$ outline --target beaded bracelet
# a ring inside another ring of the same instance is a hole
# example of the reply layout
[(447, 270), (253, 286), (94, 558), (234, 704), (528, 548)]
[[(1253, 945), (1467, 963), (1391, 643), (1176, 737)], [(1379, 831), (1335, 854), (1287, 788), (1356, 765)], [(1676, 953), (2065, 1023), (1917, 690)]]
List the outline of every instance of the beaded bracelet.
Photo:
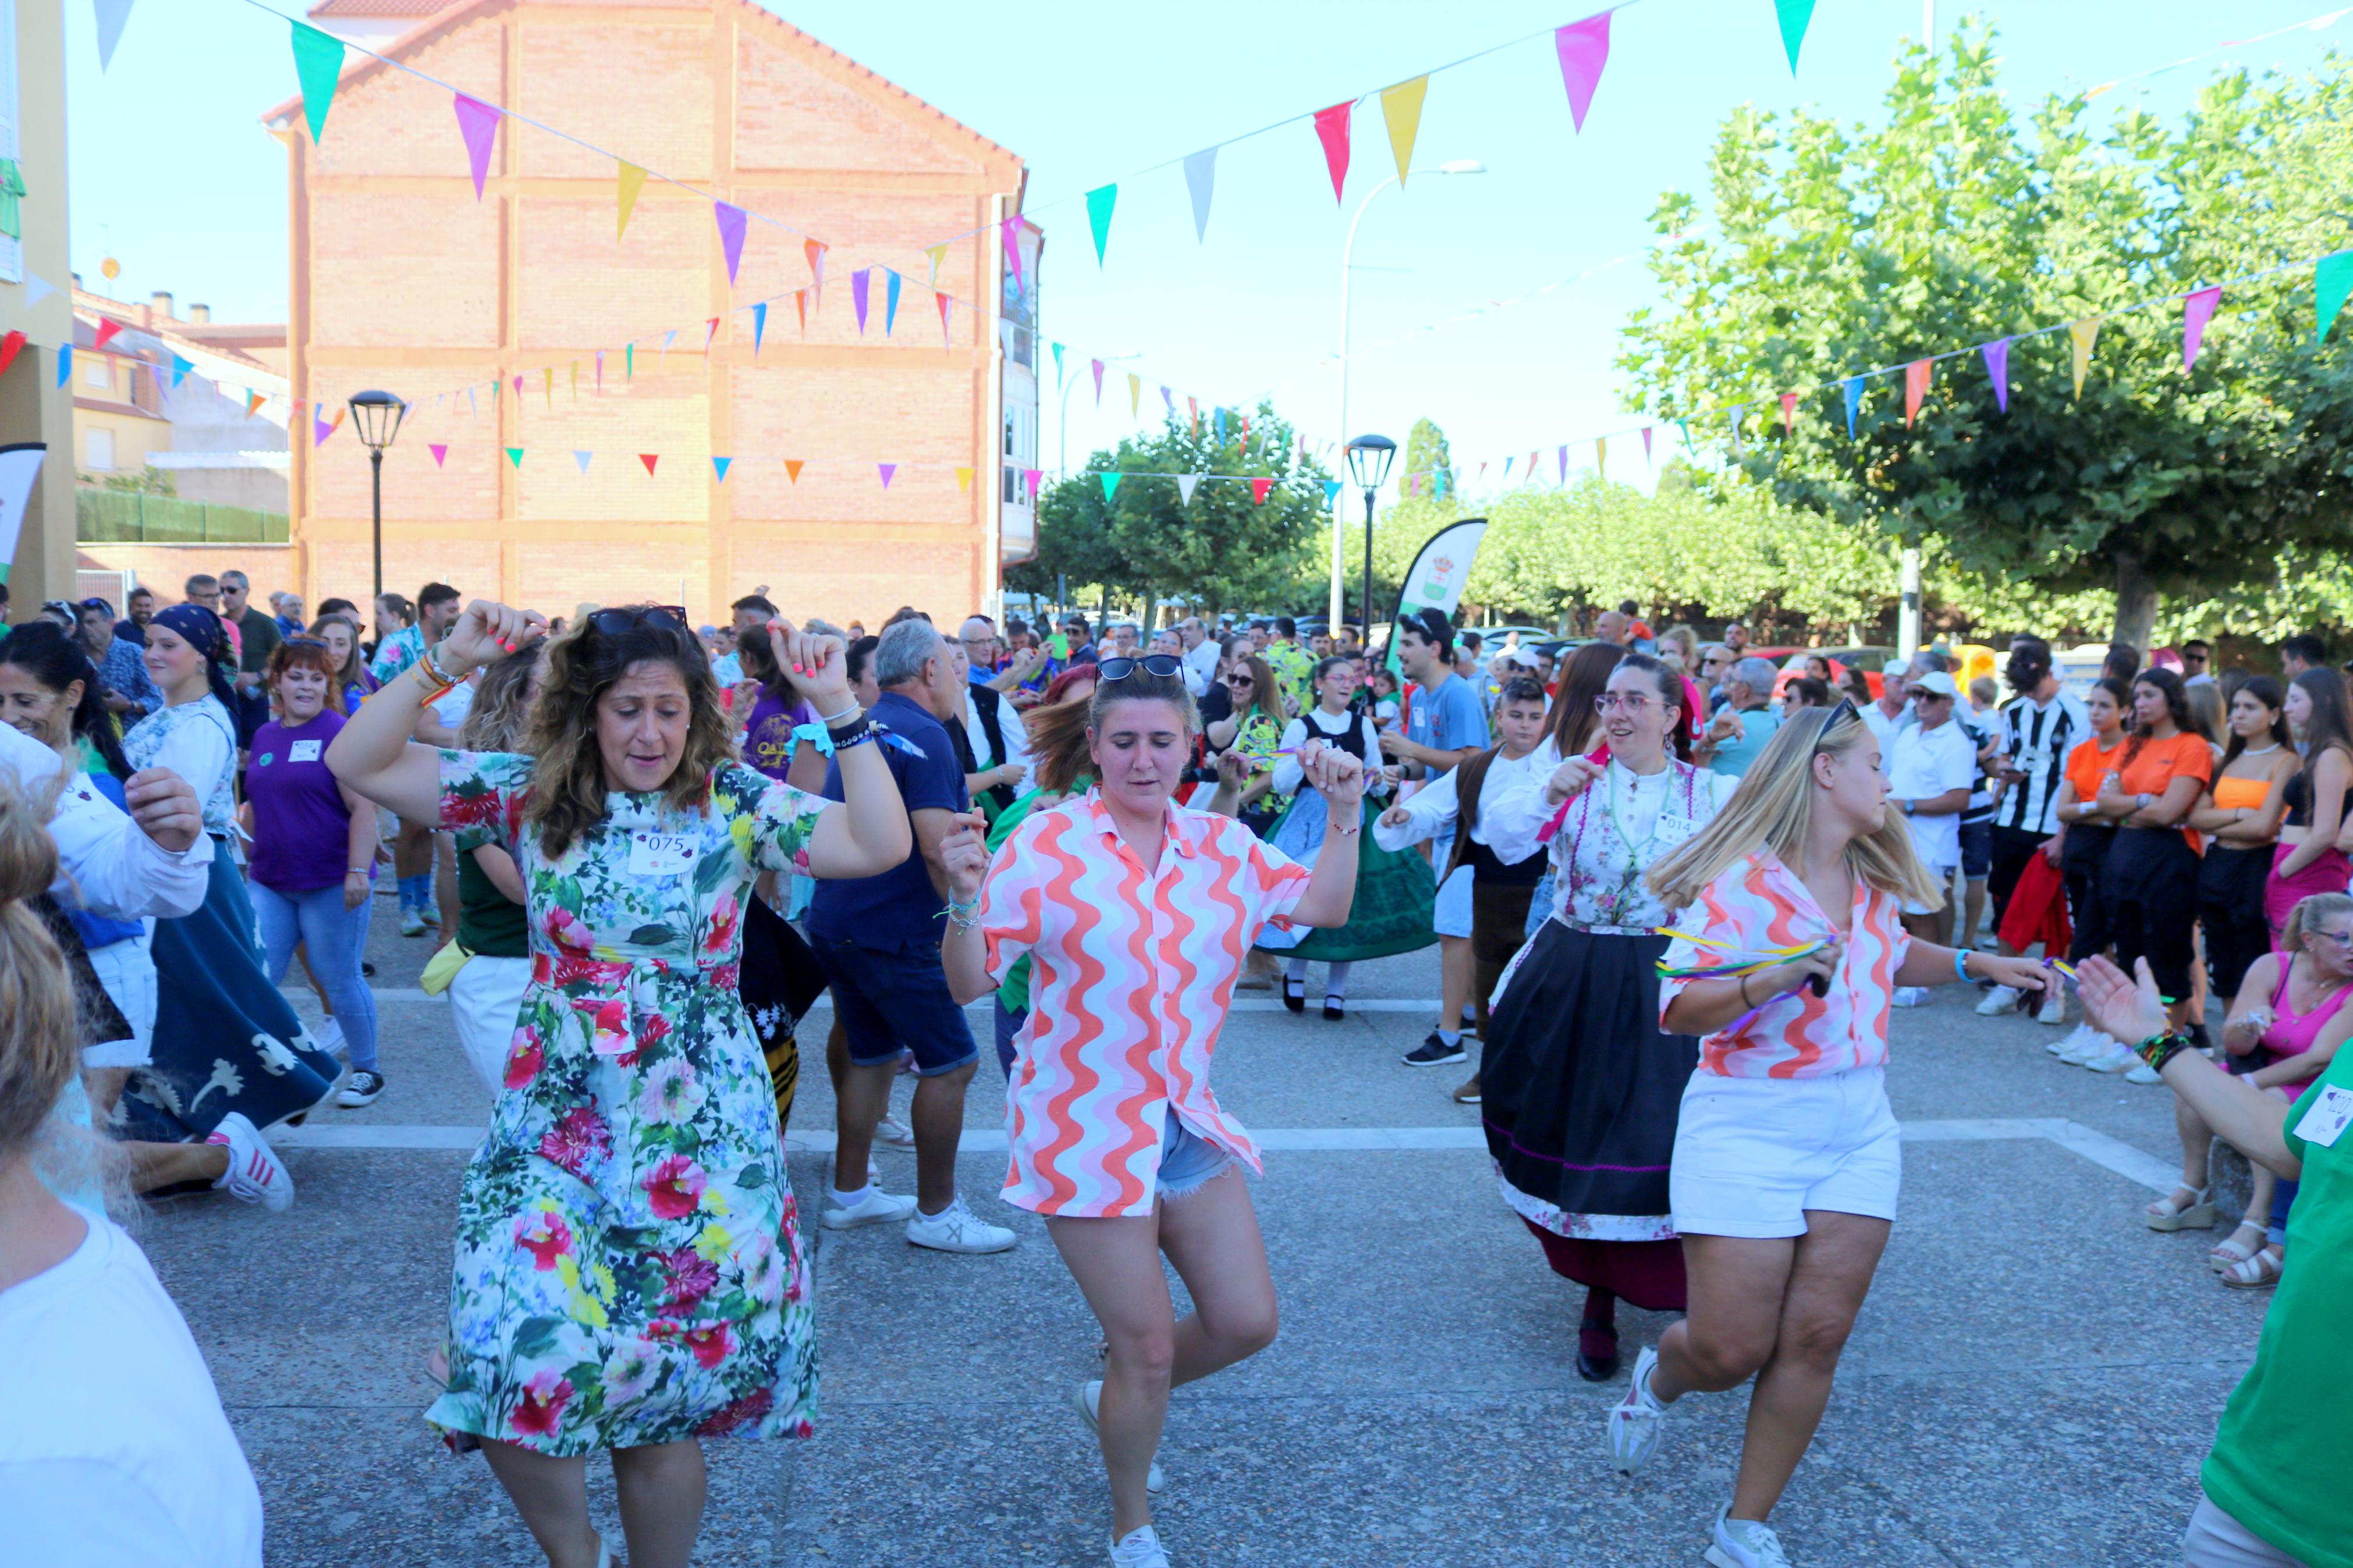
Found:
[(2147, 1038), (2134, 1047), (2135, 1051), (2152, 1070), (2161, 1071), (2168, 1061), (2182, 1051), (2192, 1048), (2192, 1043), (2187, 1035), (2178, 1030), (2168, 1029)]
[(957, 903), (951, 895), (950, 902), (941, 912), (958, 931), (968, 931), (977, 924), (981, 900), (977, 896), (968, 904)]

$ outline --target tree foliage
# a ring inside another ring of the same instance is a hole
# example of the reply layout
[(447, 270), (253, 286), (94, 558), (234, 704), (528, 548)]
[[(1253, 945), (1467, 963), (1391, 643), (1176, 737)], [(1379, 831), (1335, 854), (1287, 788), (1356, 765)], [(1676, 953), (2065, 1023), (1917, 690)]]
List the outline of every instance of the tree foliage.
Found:
[[(1968, 23), (1935, 61), (1915, 47), (1902, 60), (1876, 128), (1742, 109), (1725, 122), (1710, 163), (1711, 231), (1688, 194), (1663, 198), (1651, 264), (1667, 303), (1633, 313), (1620, 355), (1637, 405), (1689, 421), (1695, 439), (1739, 437), (1735, 464), (1788, 504), (1930, 550), (1991, 595), (2114, 593), (2120, 633), (2146, 639), (2159, 591), (2217, 614), (2259, 616), (2291, 573), (2344, 541), (2346, 481), (2353, 470), (2353, 381), (2343, 334), (2316, 346), (2309, 267), (2251, 276), (2345, 247), (2353, 229), (2338, 194), (2353, 180), (2352, 95), (2334, 58), (2312, 78), (2218, 78), (2178, 128), (2130, 111), (2097, 133), (2084, 98), (2049, 98), (2021, 124), (2000, 94), (1991, 33)], [(1850, 439), (1840, 380), (2073, 319), (2102, 318), (2081, 396), (2073, 395), (2069, 332), (2018, 337), (2009, 357), (2006, 413), (1977, 353), (1938, 360), (1915, 426), (1906, 428), (1904, 371), (1872, 377)], [(2230, 284), (2194, 368), (2184, 370), (2179, 305), (2131, 306), (2211, 283)], [(1778, 398), (1800, 393), (1786, 434)]]
[[(1293, 428), (1262, 402), (1246, 431), (1230, 410), (1221, 441), (1213, 418), (1204, 416), (1198, 429), (1172, 416), (1155, 431), (1091, 456), (1085, 469), (1045, 489), (1038, 502), (1038, 552), (1032, 561), (1007, 570), (1008, 587), (1050, 595), (1060, 574), (1073, 591), (1084, 585), (1145, 600), (1176, 597), (1209, 612), (1293, 604), (1311, 589), (1331, 525), (1322, 466), (1311, 458), (1294, 468)], [(1187, 502), (1175, 474), (1262, 477), (1272, 481), (1262, 503), (1241, 478), (1203, 478)], [(1123, 476), (1107, 496), (1103, 477), (1114, 472)]]

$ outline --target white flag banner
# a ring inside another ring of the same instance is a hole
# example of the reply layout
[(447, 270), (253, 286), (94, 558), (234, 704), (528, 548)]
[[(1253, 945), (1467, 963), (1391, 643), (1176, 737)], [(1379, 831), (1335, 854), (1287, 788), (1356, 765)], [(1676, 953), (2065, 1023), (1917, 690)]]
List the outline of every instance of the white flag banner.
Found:
[(25, 513), (46, 458), (46, 443), (26, 443), (0, 446), (0, 584), (5, 582), (15, 555)]

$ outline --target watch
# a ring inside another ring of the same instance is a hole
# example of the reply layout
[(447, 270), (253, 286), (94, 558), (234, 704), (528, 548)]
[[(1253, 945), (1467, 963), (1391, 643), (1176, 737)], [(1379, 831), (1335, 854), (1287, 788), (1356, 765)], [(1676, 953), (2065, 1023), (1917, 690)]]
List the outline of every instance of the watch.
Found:
[(1915, 802), (1909, 798), (1905, 798), (1901, 803), (1903, 813), (1907, 816), (1914, 815)]

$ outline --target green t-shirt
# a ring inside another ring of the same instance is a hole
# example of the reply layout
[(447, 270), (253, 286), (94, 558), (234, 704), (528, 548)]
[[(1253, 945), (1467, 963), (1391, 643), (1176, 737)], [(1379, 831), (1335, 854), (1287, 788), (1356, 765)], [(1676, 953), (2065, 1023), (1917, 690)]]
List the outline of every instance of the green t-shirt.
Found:
[(2302, 1179), (2287, 1222), (2286, 1268), (2269, 1306), (2253, 1365), (2230, 1398), (2200, 1476), (2206, 1494), (2247, 1530), (2310, 1568), (2353, 1568), (2353, 1444), (2347, 1440), (2348, 1415), (2353, 1408), (2353, 1129), (2327, 1146), (2296, 1136), (2296, 1130), (2330, 1089), (2353, 1094), (2353, 1051), (2341, 1052), (2289, 1110), (2284, 1131), (2286, 1148), (2303, 1161)]
[[(991, 823), (985, 843), (993, 856), (1039, 804), (1043, 792), (1033, 788), (1023, 793)], [(1019, 1014), (1027, 1011), (1029, 1002), (1030, 955), (1025, 952), (1009, 967), (997, 993), (997, 999), (1008, 1013)], [(1073, 794), (1082, 794), (1093, 785), (1093, 778), (1082, 774), (1075, 781)]]
[(469, 952), (485, 957), (528, 957), (526, 908), (509, 900), (480, 866), (471, 850), (495, 842), (486, 831), (460, 831), (457, 840), (460, 911), (458, 940)]

